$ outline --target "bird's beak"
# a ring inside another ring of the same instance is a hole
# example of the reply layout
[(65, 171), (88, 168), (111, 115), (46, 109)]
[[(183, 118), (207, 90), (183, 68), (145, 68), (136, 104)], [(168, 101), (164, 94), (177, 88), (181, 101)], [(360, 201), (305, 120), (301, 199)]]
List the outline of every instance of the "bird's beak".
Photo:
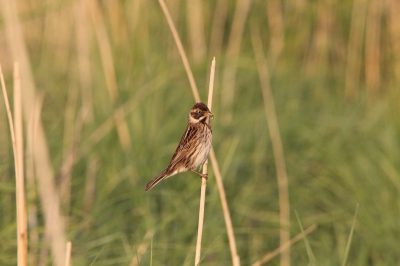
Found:
[(213, 113), (209, 111), (207, 114), (209, 115), (207, 116), (211, 118), (209, 119), (213, 119), (214, 118), (214, 114)]

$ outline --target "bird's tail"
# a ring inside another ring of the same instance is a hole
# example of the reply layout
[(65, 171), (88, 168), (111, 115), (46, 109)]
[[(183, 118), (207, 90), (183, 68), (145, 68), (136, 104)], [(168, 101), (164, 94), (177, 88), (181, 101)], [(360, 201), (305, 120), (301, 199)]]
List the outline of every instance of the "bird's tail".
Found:
[(154, 187), (157, 184), (162, 180), (165, 178), (166, 178), (170, 175), (167, 175), (167, 171), (166, 170), (168, 169), (165, 170), (152, 180), (146, 185), (145, 191), (147, 191)]

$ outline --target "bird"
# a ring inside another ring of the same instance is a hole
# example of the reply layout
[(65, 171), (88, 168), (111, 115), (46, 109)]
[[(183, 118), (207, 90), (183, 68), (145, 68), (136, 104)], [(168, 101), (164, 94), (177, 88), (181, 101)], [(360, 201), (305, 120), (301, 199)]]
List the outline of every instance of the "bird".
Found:
[(208, 157), (212, 143), (212, 129), (209, 121), (214, 118), (214, 116), (205, 103), (197, 102), (191, 109), (188, 115), (186, 129), (167, 167), (156, 177), (146, 185), (145, 191), (149, 191), (151, 189), (162, 180), (182, 172), (190, 171), (200, 176), (200, 178), (208, 178), (207, 174), (202, 174), (196, 171), (196, 168), (204, 164)]

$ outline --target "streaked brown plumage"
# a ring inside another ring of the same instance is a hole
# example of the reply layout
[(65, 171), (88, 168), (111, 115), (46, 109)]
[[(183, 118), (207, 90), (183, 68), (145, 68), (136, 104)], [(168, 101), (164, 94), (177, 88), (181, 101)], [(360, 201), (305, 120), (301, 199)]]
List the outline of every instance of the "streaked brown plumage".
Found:
[(211, 147), (212, 137), (212, 131), (210, 121), (214, 116), (204, 103), (196, 103), (188, 114), (188, 122), (186, 130), (181, 139), (181, 140), (166, 169), (146, 185), (145, 191), (148, 191), (162, 180), (169, 177), (182, 172), (190, 171), (199, 175), (199, 176), (207, 179), (207, 175), (196, 172), (195, 169), (202, 165), (206, 161)]

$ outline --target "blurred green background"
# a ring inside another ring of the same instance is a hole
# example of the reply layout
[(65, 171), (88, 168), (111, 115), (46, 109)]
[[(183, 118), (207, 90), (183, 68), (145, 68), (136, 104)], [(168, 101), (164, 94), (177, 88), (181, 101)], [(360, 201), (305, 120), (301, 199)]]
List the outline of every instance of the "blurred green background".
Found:
[[(211, 61), (215, 55), (217, 61), (213, 106), (213, 144), (222, 174), (242, 266), (249, 265), (279, 246), (279, 206), (275, 164), (251, 37), (258, 27), (267, 58), (288, 176), (292, 237), (301, 232), (294, 212), (297, 212), (304, 228), (316, 223), (319, 227), (307, 236), (318, 265), (342, 265), (357, 203), (359, 207), (347, 265), (395, 265), (399, 262), (400, 212), (400, 96), (400, 3), (396, 0), (322, 0), (314, 1), (300, 0), (176, 1), (168, 0), (167, 4), (187, 54), (202, 100), (206, 102)], [(149, 192), (144, 192), (144, 186), (166, 166), (185, 128), (187, 114), (194, 103), (187, 76), (167, 22), (158, 2), (154, 0), (48, 1), (22, 0), (17, 3), (18, 15), (9, 17), (3, 0), (0, 21), (0, 60), (11, 99), (13, 63), (20, 48), (7, 29), (11, 19), (19, 19), (38, 99), (42, 99), (41, 114), (67, 238), (72, 244), (72, 265), (151, 265), (193, 265), (197, 231), (200, 179), (191, 173), (180, 174), (162, 182)], [(4, 103), (0, 100), (0, 265), (16, 265), (17, 257), (14, 162), (11, 141)], [(209, 167), (202, 255), (204, 265), (231, 265), (230, 251), (218, 192), (212, 171)], [(29, 265), (53, 265), (54, 260), (46, 237), (43, 211), (28, 148), (26, 148), (27, 203), (29, 222)], [(302, 240), (291, 247), (292, 265), (310, 265), (305, 244)], [(22, 91), (28, 74), (21, 69)], [(268, 265), (280, 265), (278, 255)], [(24, 126), (28, 137), (28, 121)]]

